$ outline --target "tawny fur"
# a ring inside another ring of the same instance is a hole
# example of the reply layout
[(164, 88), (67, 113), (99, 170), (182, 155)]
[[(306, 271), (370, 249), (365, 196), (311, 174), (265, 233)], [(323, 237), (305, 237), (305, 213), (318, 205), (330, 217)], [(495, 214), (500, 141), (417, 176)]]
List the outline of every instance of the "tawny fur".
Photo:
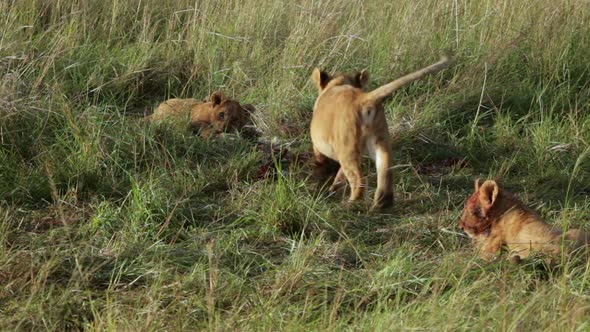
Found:
[(255, 110), (251, 104), (241, 105), (238, 101), (227, 98), (223, 93), (216, 91), (209, 98), (209, 100), (203, 101), (191, 98), (185, 99), (170, 99), (165, 101), (160, 104), (149, 118), (152, 121), (160, 121), (174, 119), (186, 120), (189, 126), (193, 131), (198, 132), (203, 137), (208, 138), (215, 134), (242, 129), (248, 122), (251, 114)]
[(160, 103), (153, 113), (148, 117), (152, 121), (162, 121), (170, 119), (184, 118), (188, 118), (191, 110), (192, 106), (203, 103), (203, 101), (191, 98), (184, 99), (174, 98)]
[(464, 207), (459, 225), (473, 240), (482, 258), (489, 260), (496, 258), (503, 246), (507, 247), (512, 257), (518, 259), (524, 259), (530, 256), (531, 252), (538, 252), (546, 255), (550, 261), (560, 256), (563, 247), (568, 254), (585, 246), (589, 243), (590, 235), (579, 230), (571, 230), (564, 233), (559, 229), (549, 226), (533, 211), (512, 194), (501, 189), (495, 181), (489, 180), (482, 183), (479, 179), (475, 181), (475, 191), (467, 200)]
[(356, 201), (363, 196), (363, 180), (361, 168), (361, 160), (364, 154), (370, 156), (376, 163), (378, 178), (372, 209), (389, 207), (393, 204), (392, 155), (390, 137), (382, 103), (383, 99), (402, 87), (428, 74), (447, 68), (451, 62), (450, 57), (445, 57), (437, 63), (407, 75), (369, 92), (363, 90), (368, 81), (368, 74), (365, 70), (353, 76), (343, 75), (331, 76), (315, 68), (311, 77), (317, 88), (319, 94), (315, 103), (310, 129), (314, 153), (317, 162), (321, 165), (327, 157), (340, 163), (340, 168), (329, 190), (335, 191), (347, 180), (351, 188), (351, 195), (348, 201)]

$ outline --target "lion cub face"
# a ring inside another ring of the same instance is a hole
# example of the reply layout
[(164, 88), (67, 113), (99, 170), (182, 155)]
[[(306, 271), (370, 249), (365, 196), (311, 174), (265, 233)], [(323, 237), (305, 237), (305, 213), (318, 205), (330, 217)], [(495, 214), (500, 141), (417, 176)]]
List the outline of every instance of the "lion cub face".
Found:
[(228, 98), (220, 92), (214, 92), (206, 102), (193, 105), (190, 112), (190, 127), (193, 131), (198, 132), (205, 137), (209, 137), (214, 134), (233, 131), (242, 129), (249, 121), (254, 108), (251, 104), (242, 105), (237, 101)]
[(472, 238), (482, 234), (489, 233), (492, 223), (492, 216), (501, 215), (501, 204), (497, 204), (499, 200), (505, 195), (500, 195), (500, 189), (495, 181), (486, 181), (482, 184), (480, 179), (476, 179), (474, 185), (475, 192), (466, 200), (459, 224), (459, 227), (465, 231)]

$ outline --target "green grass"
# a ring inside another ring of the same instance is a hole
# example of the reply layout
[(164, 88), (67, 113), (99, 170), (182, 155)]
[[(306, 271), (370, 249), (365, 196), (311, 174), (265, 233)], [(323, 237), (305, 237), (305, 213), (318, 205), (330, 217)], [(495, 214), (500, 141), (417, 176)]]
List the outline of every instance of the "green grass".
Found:
[[(555, 225), (588, 228), (590, 173), (590, 9), (584, 1), (519, 1), (497, 0), (463, 1), (280, 1), (39, 0), (0, 1), (0, 330), (295, 330), (306, 331), (329, 330), (588, 330), (590, 326), (590, 265), (567, 263), (558, 271), (546, 271), (534, 260), (519, 267), (506, 262), (481, 262), (456, 227), (464, 199), (472, 191), (474, 178), (496, 178)], [(368, 196), (358, 206), (344, 207), (340, 197), (325, 197), (306, 165), (285, 166), (275, 178), (259, 179), (256, 172), (266, 157), (246, 138), (229, 136), (207, 141), (171, 126), (149, 127), (140, 117), (169, 96), (203, 98), (216, 89), (258, 108), (253, 121), (267, 139), (277, 136), (298, 152), (312, 149), (307, 130), (316, 93), (308, 78), (316, 65), (333, 72), (369, 69), (372, 88), (437, 60), (446, 49), (453, 49), (459, 57), (454, 67), (405, 87), (385, 103), (394, 144), (396, 207), (387, 213), (367, 213), (375, 180), (374, 167), (365, 167), (370, 183)], [(466, 168), (455, 167), (449, 160), (466, 160)]]

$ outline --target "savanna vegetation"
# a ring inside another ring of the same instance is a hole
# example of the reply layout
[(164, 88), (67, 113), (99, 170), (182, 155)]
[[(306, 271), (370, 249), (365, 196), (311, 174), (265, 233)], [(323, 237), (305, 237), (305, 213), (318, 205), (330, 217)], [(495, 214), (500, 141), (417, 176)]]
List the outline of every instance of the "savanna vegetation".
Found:
[[(590, 217), (590, 7), (587, 1), (431, 0), (368, 1), (346, 0), (209, 0), (205, 1), (131, 0), (2, 0), (0, 12), (0, 330), (108, 330), (112, 331), (209, 330), (378, 330), (460, 330), (590, 330), (590, 265), (563, 261), (559, 269), (548, 269), (535, 259), (518, 266), (504, 260), (482, 262), (457, 226), (464, 199), (472, 192), (474, 178), (495, 178), (533, 207), (552, 225), (587, 228)], [(448, 69), (407, 86), (386, 101), (385, 107), (395, 147), (395, 208), (381, 213), (367, 213), (375, 185), (374, 167), (364, 167), (370, 184), (366, 200), (355, 206), (343, 206), (342, 198), (325, 195), (306, 163), (277, 166), (276, 176), (260, 177), (260, 166), (268, 157), (252, 140), (237, 133), (207, 140), (171, 124), (151, 127), (141, 118), (167, 97), (204, 98), (216, 89), (257, 108), (253, 121), (265, 141), (274, 138), (291, 151), (305, 153), (311, 149), (308, 130), (316, 90), (308, 80), (315, 66), (334, 72), (369, 69), (371, 89), (433, 62), (449, 48), (457, 54), (457, 63)]]

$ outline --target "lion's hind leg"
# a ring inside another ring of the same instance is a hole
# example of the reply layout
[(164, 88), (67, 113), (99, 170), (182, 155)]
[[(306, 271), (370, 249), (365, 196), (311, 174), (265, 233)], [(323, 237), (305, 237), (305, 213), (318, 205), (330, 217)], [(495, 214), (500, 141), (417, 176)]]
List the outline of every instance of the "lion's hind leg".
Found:
[(376, 141), (374, 149), (375, 153), (374, 159), (376, 164), (377, 174), (377, 189), (375, 193), (373, 207), (370, 209), (379, 209), (392, 206), (394, 202), (393, 183), (393, 173), (392, 168), (393, 164), (391, 154), (391, 148), (387, 141), (383, 139)]
[(341, 168), (342, 172), (346, 178), (350, 186), (351, 190), (351, 194), (349, 200), (350, 202), (358, 200), (362, 198), (364, 188), (363, 183), (361, 167), (361, 162), (360, 158), (349, 157), (349, 158), (340, 160)]
[(337, 173), (332, 184), (329, 189), (330, 192), (335, 192), (337, 191), (345, 184), (346, 178), (343, 168), (341, 166)]

